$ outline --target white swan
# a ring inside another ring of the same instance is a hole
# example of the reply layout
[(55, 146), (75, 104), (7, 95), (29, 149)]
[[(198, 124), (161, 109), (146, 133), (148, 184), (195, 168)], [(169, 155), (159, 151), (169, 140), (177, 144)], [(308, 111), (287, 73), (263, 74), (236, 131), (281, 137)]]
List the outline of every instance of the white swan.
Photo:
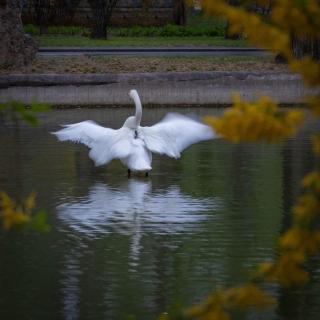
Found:
[(151, 166), (152, 158), (152, 152), (178, 159), (182, 151), (192, 144), (202, 141), (214, 138), (214, 134), (211, 129), (207, 126), (183, 115), (172, 113), (168, 114), (158, 123), (149, 127), (144, 127), (140, 126), (142, 115), (142, 105), (138, 94), (136, 90), (130, 90), (129, 95), (133, 100), (135, 104), (135, 115), (127, 118), (122, 127), (117, 130), (103, 127), (92, 121), (85, 121), (78, 123), (67, 125), (62, 129), (54, 133), (60, 141), (64, 141), (68, 140), (85, 144), (90, 148), (89, 157), (94, 161), (97, 166), (106, 164), (113, 159), (120, 159), (123, 164), (127, 166), (129, 177), (131, 171), (148, 173), (152, 168)]

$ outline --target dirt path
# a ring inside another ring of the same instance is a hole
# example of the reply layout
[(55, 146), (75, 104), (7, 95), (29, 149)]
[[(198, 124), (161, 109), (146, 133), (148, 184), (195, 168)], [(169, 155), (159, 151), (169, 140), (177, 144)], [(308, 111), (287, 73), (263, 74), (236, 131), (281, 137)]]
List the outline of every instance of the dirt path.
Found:
[(117, 58), (111, 57), (93, 57), (85, 54), (78, 57), (44, 58), (37, 58), (31, 65), (19, 69), (5, 70), (0, 69), (0, 73), (55, 73), (59, 74), (64, 73), (119, 73), (142, 72), (181, 72), (204, 71), (277, 71), (282, 72), (287, 71), (286, 65), (280, 65), (272, 62), (270, 58), (226, 57), (201, 57), (193, 58), (189, 57), (179, 58), (172, 57), (168, 58), (153, 58), (121, 57)]

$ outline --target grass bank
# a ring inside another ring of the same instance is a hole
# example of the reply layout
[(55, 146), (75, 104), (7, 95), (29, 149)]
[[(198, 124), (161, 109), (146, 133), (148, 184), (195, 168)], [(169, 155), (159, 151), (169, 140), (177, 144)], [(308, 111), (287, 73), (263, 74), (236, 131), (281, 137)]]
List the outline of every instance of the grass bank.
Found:
[(286, 66), (274, 63), (271, 58), (253, 57), (166, 57), (122, 57), (118, 58), (114, 57), (96, 57), (88, 55), (83, 55), (79, 57), (40, 58), (37, 58), (30, 66), (12, 70), (0, 70), (0, 73), (48, 73), (55, 74), (70, 73), (74, 74), (103, 73), (157, 72), (194, 72), (198, 71), (202, 72), (211, 71), (280, 71), (278, 72), (286, 71)]
[(57, 47), (163, 47), (186, 46), (206, 46), (229, 47), (242, 47), (249, 46), (245, 40), (228, 40), (221, 37), (208, 37), (204, 36), (198, 37), (111, 37), (107, 40), (93, 39), (87, 37), (76, 35), (72, 36), (60, 35), (45, 35), (41, 36), (35, 36), (41, 47), (48, 47), (52, 46)]

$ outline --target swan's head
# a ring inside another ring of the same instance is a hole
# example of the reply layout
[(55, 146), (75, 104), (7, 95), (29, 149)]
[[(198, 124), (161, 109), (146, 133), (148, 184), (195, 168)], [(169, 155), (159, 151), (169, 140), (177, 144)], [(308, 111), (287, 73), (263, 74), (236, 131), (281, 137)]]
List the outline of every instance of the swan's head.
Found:
[(138, 92), (134, 89), (133, 89), (129, 91), (129, 95), (132, 100), (134, 101), (138, 99), (140, 100), (139, 97)]
[(137, 129), (138, 125), (137, 126), (137, 121), (135, 116), (131, 116), (127, 118), (123, 125), (123, 127), (126, 127), (132, 129)]

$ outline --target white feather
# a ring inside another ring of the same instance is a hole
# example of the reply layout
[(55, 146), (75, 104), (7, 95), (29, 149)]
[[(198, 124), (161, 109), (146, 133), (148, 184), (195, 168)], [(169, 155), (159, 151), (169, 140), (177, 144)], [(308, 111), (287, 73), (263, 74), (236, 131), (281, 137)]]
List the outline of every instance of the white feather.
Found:
[(71, 141), (85, 144), (91, 149), (89, 153), (90, 158), (98, 165), (106, 164), (114, 159), (120, 159), (130, 170), (137, 171), (151, 171), (152, 153), (164, 154), (170, 157), (179, 158), (182, 151), (192, 144), (206, 140), (213, 139), (215, 135), (209, 127), (188, 117), (178, 114), (172, 113), (167, 115), (162, 121), (150, 127), (141, 127), (140, 124), (142, 113), (142, 109), (140, 99), (136, 90), (131, 90), (129, 94), (134, 101), (136, 108), (135, 116), (128, 117), (120, 129), (116, 130), (103, 127), (92, 121), (85, 121), (78, 123), (67, 125), (62, 129), (54, 133), (60, 141)]
[(198, 142), (213, 139), (214, 135), (213, 131), (207, 126), (188, 117), (174, 113), (170, 113), (160, 122), (150, 127), (141, 127), (142, 134), (147, 147), (152, 152), (160, 154), (164, 154), (170, 157), (179, 158), (181, 152), (191, 145)]
[(106, 164), (113, 159), (121, 159), (129, 156), (131, 149), (130, 136), (132, 135), (131, 130), (125, 127), (115, 130), (101, 126), (92, 121), (83, 121), (83, 122), (67, 125), (62, 130), (52, 133), (57, 136), (60, 141), (65, 141), (67, 140), (85, 144), (91, 149), (89, 154), (90, 158), (94, 161), (96, 166)]
[(126, 158), (121, 159), (122, 163), (126, 165), (129, 168), (134, 171), (149, 171), (153, 168), (151, 166), (152, 156), (151, 152), (147, 149), (145, 143), (140, 139), (134, 139), (132, 142), (131, 146), (130, 153)]

